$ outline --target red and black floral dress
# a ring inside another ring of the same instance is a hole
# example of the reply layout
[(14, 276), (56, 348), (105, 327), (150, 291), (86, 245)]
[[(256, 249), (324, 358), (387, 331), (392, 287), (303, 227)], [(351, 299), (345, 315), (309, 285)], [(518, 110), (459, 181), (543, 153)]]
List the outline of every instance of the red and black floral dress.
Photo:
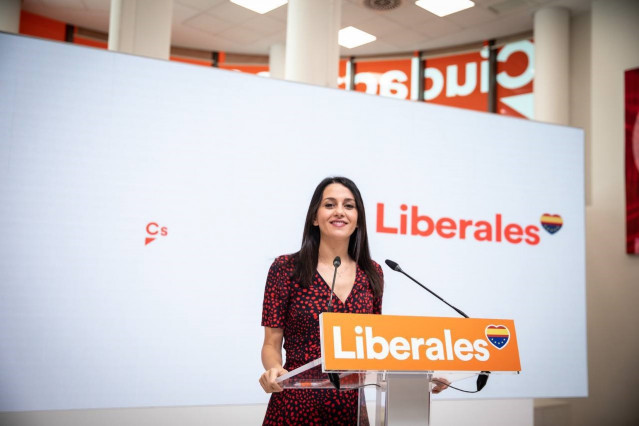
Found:
[[(305, 289), (292, 279), (295, 263), (288, 254), (278, 258), (274, 261), (268, 273), (263, 304), (262, 326), (283, 329), (283, 346), (286, 352), (285, 370), (291, 371), (321, 356), (319, 326), (319, 314), (327, 311), (331, 291), (329, 286), (317, 272), (310, 287)], [(358, 391), (316, 390), (306, 390), (290, 389), (271, 395), (263, 425), (301, 424), (346, 424), (351, 425), (357, 423)], [(374, 296), (368, 277), (358, 265), (352, 291), (344, 302), (333, 295), (333, 312), (381, 314), (381, 299)], [(382, 272), (380, 265), (375, 264), (381, 276)]]

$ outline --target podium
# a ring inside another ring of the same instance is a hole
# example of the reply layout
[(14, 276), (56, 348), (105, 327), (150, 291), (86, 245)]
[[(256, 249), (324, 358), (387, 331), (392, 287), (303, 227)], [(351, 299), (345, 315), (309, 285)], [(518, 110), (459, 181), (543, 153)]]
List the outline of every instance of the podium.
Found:
[[(335, 389), (359, 392), (358, 421), (360, 425), (398, 425), (430, 425), (431, 392), (436, 380), (444, 379), (453, 385), (460, 380), (493, 373), (519, 373), (521, 369), (513, 320), (421, 317), (355, 314), (323, 313), (320, 317), (321, 357), (281, 376), (276, 380), (285, 389)], [(371, 393), (364, 389), (374, 389), (374, 409), (370, 403)], [(370, 398), (366, 402), (366, 392)]]

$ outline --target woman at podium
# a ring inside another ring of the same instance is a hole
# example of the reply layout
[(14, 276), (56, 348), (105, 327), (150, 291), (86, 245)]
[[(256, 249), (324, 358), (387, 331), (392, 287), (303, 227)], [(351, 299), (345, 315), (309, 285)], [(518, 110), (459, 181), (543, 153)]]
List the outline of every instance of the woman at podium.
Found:
[[(264, 425), (299, 424), (355, 424), (357, 420), (358, 390), (343, 391), (329, 390), (283, 390), (276, 382), (276, 378), (321, 356), (319, 326), (319, 313), (329, 311), (329, 299), (332, 312), (381, 314), (383, 286), (383, 275), (381, 267), (371, 259), (368, 243), (364, 205), (358, 188), (351, 180), (344, 177), (331, 177), (323, 180), (315, 189), (307, 212), (300, 251), (278, 257), (271, 266), (267, 278), (263, 304), (262, 321), (265, 333), (261, 356), (265, 371), (258, 380), (266, 393), (272, 393), (264, 421)], [(282, 359), (282, 346), (286, 353), (286, 364)], [(334, 277), (334, 292), (330, 292)]]

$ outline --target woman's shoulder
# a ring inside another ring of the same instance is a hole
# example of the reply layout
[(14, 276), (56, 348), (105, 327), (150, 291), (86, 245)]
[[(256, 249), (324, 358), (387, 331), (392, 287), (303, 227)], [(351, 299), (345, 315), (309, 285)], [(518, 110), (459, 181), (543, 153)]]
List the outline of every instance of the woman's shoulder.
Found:
[(296, 254), (284, 254), (276, 257), (272, 264), (271, 268), (286, 269), (290, 268), (294, 268), (295, 264)]
[(374, 260), (371, 259), (372, 264), (377, 271), (383, 276), (383, 271), (381, 265)]

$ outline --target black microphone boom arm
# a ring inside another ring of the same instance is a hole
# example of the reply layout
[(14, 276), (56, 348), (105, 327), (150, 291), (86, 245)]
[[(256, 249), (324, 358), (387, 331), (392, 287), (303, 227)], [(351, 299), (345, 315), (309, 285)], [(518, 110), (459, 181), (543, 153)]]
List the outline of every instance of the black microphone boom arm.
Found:
[(390, 268), (396, 271), (401, 273), (406, 276), (421, 287), (443, 302), (447, 305), (453, 309), (462, 316), (469, 319), (469, 316), (459, 309), (450, 304), (438, 295), (422, 284), (401, 269), (401, 268), (397, 263), (387, 259), (385, 262)]

